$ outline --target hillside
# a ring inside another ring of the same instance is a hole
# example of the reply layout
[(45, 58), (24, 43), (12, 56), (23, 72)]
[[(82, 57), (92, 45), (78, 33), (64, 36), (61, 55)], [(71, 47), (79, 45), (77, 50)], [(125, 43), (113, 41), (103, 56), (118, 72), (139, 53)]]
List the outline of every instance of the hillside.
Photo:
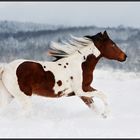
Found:
[(11, 22), (9, 21), (1, 21), (0, 24), (0, 62), (9, 62), (13, 60), (18, 58), (22, 58), (40, 60), (50, 60), (52, 59), (47, 56), (47, 52), (50, 42), (52, 41), (56, 41), (60, 42), (63, 40), (67, 40), (70, 38), (70, 34), (80, 37), (84, 36), (85, 35), (93, 35), (99, 32), (104, 32), (102, 31), (107, 30), (108, 33), (111, 38), (112, 39), (116, 42), (121, 49), (125, 51), (128, 57), (127, 61), (123, 63), (122, 63), (115, 61), (110, 61), (105, 59), (101, 60), (97, 66), (97, 68), (104, 67), (110, 67), (116, 69), (122, 69), (128, 71), (140, 72), (140, 56), (139, 58), (140, 51), (140, 29), (135, 29), (135, 28), (119, 26), (118, 28), (109, 28), (111, 27), (106, 28), (93, 26), (85, 27), (65, 27), (59, 26), (57, 27), (49, 25), (30, 23)]

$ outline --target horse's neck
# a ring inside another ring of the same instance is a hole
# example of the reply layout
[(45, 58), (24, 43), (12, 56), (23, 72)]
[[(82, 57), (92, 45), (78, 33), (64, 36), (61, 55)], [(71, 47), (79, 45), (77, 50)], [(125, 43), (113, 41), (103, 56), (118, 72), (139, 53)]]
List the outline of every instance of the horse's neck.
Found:
[(81, 68), (81, 64), (86, 63), (87, 69), (88, 71), (90, 68), (90, 71), (93, 71), (100, 57), (98, 55), (94, 49), (94, 52), (92, 47), (86, 47), (77, 51), (73, 54), (66, 58), (58, 60), (57, 62), (60, 63), (60, 62), (63, 63), (69, 62), (73, 65), (78, 66), (79, 64)]
[(86, 68), (87, 66), (86, 71), (93, 72), (93, 70), (94, 70), (96, 65), (98, 62), (100, 58), (100, 56), (96, 58), (93, 54), (89, 54), (86, 59), (83, 63), (84, 64), (86, 64)]
[[(76, 59), (77, 63), (81, 63), (86, 60), (89, 55), (92, 54), (93, 54), (93, 48), (91, 47), (87, 47), (83, 48), (77, 51), (69, 57), (72, 61), (75, 61)], [(95, 56), (95, 55), (94, 54), (94, 56)]]
[(88, 92), (86, 91), (91, 91), (92, 89), (90, 85), (91, 85), (93, 78), (93, 72), (97, 63), (99, 60), (101, 56), (97, 57), (97, 58), (92, 54), (88, 56), (86, 60), (82, 63), (82, 74), (83, 78), (82, 85), (83, 91)]

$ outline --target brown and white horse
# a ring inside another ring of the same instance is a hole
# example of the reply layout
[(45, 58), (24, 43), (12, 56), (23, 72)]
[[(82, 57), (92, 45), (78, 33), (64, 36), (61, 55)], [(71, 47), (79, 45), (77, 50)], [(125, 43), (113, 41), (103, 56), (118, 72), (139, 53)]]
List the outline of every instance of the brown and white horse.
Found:
[(4, 96), (2, 104), (8, 104), (14, 96), (21, 104), (23, 108), (23, 113), (28, 112), (31, 108), (31, 103), (29, 98), (32, 94), (36, 94), (41, 96), (50, 97), (54, 97), (56, 98), (66, 96), (79, 96), (82, 100), (86, 104), (91, 108), (94, 108), (93, 97), (98, 97), (103, 101), (105, 108), (102, 114), (105, 118), (107, 114), (107, 107), (108, 105), (106, 100), (106, 96), (100, 91), (98, 91), (91, 86), (93, 78), (93, 72), (97, 63), (101, 57), (103, 57), (120, 61), (126, 61), (126, 54), (121, 50), (117, 46), (109, 37), (106, 31), (103, 33), (99, 33), (95, 35), (91, 36), (87, 36), (79, 38), (75, 37), (72, 37), (72, 40), (68, 43), (59, 44), (54, 42), (51, 45), (51, 49), (49, 52), (50, 55), (57, 58), (54, 62), (46, 61), (36, 61), (21, 59), (13, 61), (5, 65), (0, 67), (1, 74), (0, 92)]

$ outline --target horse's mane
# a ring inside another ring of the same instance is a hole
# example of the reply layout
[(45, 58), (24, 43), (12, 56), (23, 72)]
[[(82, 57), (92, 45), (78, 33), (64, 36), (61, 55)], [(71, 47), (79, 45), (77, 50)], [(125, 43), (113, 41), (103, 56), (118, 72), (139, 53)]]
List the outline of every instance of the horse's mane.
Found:
[(89, 44), (93, 43), (92, 40), (86, 37), (76, 37), (71, 35), (71, 37), (72, 39), (67, 42), (62, 41), (62, 43), (51, 42), (49, 52), (48, 50), (48, 55), (49, 55), (56, 58), (57, 60), (61, 58), (67, 57), (77, 51), (83, 48), (88, 46)]

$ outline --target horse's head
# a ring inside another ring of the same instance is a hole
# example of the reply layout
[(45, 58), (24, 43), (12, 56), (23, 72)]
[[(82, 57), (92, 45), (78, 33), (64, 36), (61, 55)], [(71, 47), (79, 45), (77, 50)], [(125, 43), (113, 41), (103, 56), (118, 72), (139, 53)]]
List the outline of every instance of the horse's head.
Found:
[(110, 39), (106, 31), (103, 32), (105, 33), (101, 33), (101, 32), (93, 36), (85, 36), (87, 37), (91, 39), (92, 39), (92, 40), (97, 48), (100, 50), (101, 54), (101, 56), (106, 58), (111, 59), (117, 60), (123, 62), (121, 61), (125, 61), (127, 56), (126, 55), (114, 42)]

